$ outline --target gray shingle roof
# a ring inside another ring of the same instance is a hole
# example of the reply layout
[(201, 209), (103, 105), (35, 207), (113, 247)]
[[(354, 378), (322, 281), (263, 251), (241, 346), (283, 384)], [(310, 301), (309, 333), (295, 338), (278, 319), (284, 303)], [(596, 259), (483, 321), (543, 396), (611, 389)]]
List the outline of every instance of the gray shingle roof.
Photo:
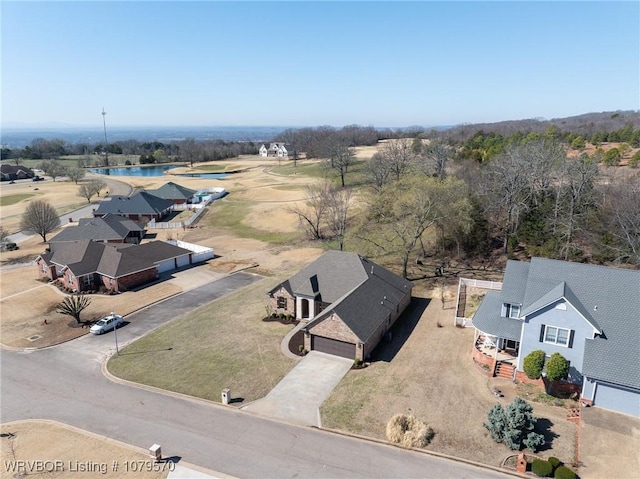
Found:
[(354, 253), (335, 251), (329, 251), (288, 280), (287, 286), (293, 294), (312, 297), (321, 302), (331, 304), (324, 311), (310, 322), (308, 328), (334, 311), (362, 342), (366, 341), (371, 335), (387, 318), (390, 312), (395, 310), (399, 302), (412, 287), (411, 282)]
[(159, 188), (154, 190), (147, 190), (148, 193), (160, 198), (163, 198), (169, 200), (184, 200), (188, 199), (197, 193), (197, 191), (180, 185), (172, 182), (168, 182)]
[(121, 196), (114, 196), (109, 200), (102, 201), (94, 213), (96, 215), (104, 215), (109, 213), (116, 214), (133, 214), (149, 216), (160, 214), (172, 206), (173, 202), (155, 196), (144, 191), (140, 191), (129, 197)]
[(145, 230), (141, 226), (131, 220), (118, 215), (108, 214), (103, 217), (91, 218), (83, 218), (79, 220), (78, 226), (70, 226), (64, 227), (60, 233), (50, 239), (50, 243), (65, 241), (74, 241), (87, 239), (97, 241), (105, 241), (122, 240), (128, 236), (130, 232), (135, 231), (139, 232)]
[(626, 386), (640, 389), (640, 271), (538, 258), (533, 258), (529, 264), (509, 261), (506, 268), (502, 293), (488, 293), (473, 319), (476, 328), (491, 334), (501, 335), (506, 318), (500, 318), (501, 302), (517, 303), (521, 297), (522, 314), (530, 314), (539, 308), (563, 297), (573, 305), (595, 329), (601, 331), (601, 336), (586, 340), (582, 374), (588, 377)]
[(520, 341), (521, 330), (524, 321), (518, 319), (501, 317), (501, 309), (503, 301), (501, 292), (493, 291), (488, 291), (478, 309), (473, 317), (473, 326), (483, 332), (495, 336), (517, 341)]

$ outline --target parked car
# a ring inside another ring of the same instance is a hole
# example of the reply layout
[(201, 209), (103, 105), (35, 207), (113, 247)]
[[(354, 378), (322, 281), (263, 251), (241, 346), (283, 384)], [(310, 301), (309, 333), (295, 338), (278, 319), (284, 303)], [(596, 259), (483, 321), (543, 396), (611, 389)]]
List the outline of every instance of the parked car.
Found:
[(0, 245), (0, 250), (3, 251), (14, 251), (19, 249), (18, 245), (16, 243), (12, 242), (2, 242)]
[(125, 319), (121, 316), (113, 313), (101, 319), (89, 329), (91, 333), (97, 335), (107, 332), (116, 328), (122, 324)]
[(44, 181), (44, 178), (43, 178), (39, 176), (34, 176), (32, 179), (32, 181), (36, 182), (39, 181)]

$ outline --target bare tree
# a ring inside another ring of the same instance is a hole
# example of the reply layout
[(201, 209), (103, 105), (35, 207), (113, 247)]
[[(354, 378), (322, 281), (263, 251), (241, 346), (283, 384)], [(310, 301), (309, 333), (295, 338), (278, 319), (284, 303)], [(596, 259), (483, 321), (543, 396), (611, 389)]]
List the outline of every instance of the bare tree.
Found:
[(307, 199), (304, 206), (294, 206), (289, 210), (298, 216), (301, 226), (307, 233), (310, 239), (324, 239), (321, 229), (327, 213), (328, 207), (328, 200), (331, 195), (331, 186), (329, 182), (321, 184), (316, 184), (307, 186), (305, 194)]
[(390, 163), (387, 161), (385, 156), (382, 153), (378, 152), (373, 155), (368, 163), (366, 168), (368, 175), (372, 178), (374, 185), (378, 188), (382, 187), (390, 181), (392, 172)]
[(605, 236), (612, 239), (602, 245), (616, 254), (619, 261), (624, 260), (640, 265), (640, 175), (635, 175), (616, 185), (607, 185), (604, 189), (604, 203), (602, 212), (607, 230)]
[(94, 180), (83, 184), (79, 186), (78, 191), (78, 195), (86, 199), (90, 204), (92, 196), (98, 195), (102, 188), (106, 187), (105, 183), (100, 180)]
[(419, 168), (424, 174), (436, 176), (443, 180), (446, 175), (446, 168), (448, 161), (453, 154), (452, 148), (442, 141), (434, 138), (429, 144), (422, 147), (420, 156), (417, 157), (418, 159)]
[(412, 167), (415, 163), (415, 158), (414, 150), (412, 147), (412, 140), (405, 138), (400, 139), (390, 140), (381, 148), (381, 153), (395, 179), (400, 180), (402, 176), (409, 172)]
[(91, 299), (82, 294), (78, 295), (66, 296), (63, 301), (56, 306), (56, 312), (65, 315), (71, 316), (75, 319), (77, 324), (81, 324), (80, 318), (81, 312), (91, 304)]
[(198, 147), (196, 143), (194, 138), (186, 138), (179, 146), (181, 155), (184, 160), (189, 162), (191, 168), (193, 164), (197, 157), (198, 151)]
[(44, 242), (46, 242), (46, 236), (60, 226), (60, 221), (57, 213), (54, 207), (44, 200), (34, 200), (29, 203), (21, 219), (21, 229), (28, 232), (32, 232), (41, 236)]
[(329, 190), (328, 205), (328, 212), (327, 219), (328, 227), (334, 238), (338, 240), (339, 248), (342, 252), (344, 245), (344, 238), (347, 226), (348, 212), (351, 205), (352, 194), (351, 190), (345, 188), (338, 190), (332, 188)]
[(76, 184), (78, 184), (78, 181), (85, 177), (86, 171), (82, 168), (76, 167), (74, 168), (68, 168), (67, 171), (67, 177)]
[(344, 187), (345, 185), (345, 177), (348, 172), (349, 167), (352, 166), (355, 156), (355, 152), (353, 148), (348, 147), (344, 146), (339, 146), (335, 151), (335, 156), (331, 163), (333, 168), (339, 172), (341, 180), (341, 186)]
[(50, 176), (55, 183), (56, 178), (63, 176), (66, 172), (66, 168), (61, 164), (60, 164), (58, 160), (47, 160), (40, 163), (39, 168), (43, 170), (46, 175)]

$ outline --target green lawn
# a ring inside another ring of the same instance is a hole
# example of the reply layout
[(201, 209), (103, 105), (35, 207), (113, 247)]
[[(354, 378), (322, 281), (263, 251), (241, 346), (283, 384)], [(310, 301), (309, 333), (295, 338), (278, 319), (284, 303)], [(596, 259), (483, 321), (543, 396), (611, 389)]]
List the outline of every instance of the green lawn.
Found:
[(208, 173), (222, 173), (239, 170), (244, 168), (244, 166), (236, 164), (216, 165), (201, 165), (194, 162), (194, 169)]
[(19, 202), (29, 198), (35, 196), (35, 194), (25, 193), (23, 194), (17, 194), (2, 196), (0, 198), (0, 207), (3, 207), (18, 203)]
[(245, 224), (242, 221), (248, 214), (251, 202), (217, 201), (211, 205), (210, 210), (203, 219), (211, 228), (227, 228), (234, 234), (240, 237), (254, 239), (275, 244), (281, 244), (290, 243), (301, 237), (301, 234), (297, 232), (292, 233), (272, 232), (261, 230)]
[(266, 298), (265, 293), (278, 283), (279, 279), (267, 278), (186, 314), (122, 349), (120, 355), (111, 358), (107, 366), (110, 372), (120, 378), (197, 397), (220, 402), (221, 390), (230, 387), (233, 398), (243, 397), (245, 403), (265, 396), (295, 365), (295, 361), (285, 357), (280, 350), (281, 340), (293, 326), (272, 322), (264, 322)]

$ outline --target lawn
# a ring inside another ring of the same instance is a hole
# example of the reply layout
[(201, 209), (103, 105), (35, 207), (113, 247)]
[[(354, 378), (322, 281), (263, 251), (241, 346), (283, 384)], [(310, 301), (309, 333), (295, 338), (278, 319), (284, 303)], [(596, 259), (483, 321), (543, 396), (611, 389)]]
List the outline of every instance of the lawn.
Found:
[(225, 228), (238, 237), (245, 238), (254, 239), (274, 244), (284, 244), (294, 242), (301, 237), (301, 232), (290, 232), (268, 231), (254, 227), (246, 222), (246, 220), (256, 202), (248, 201), (223, 201), (215, 201), (209, 208), (210, 210), (206, 215), (201, 222), (212, 228)]
[(35, 196), (35, 194), (23, 193), (25, 194), (17, 194), (2, 196), (0, 196), (0, 207), (5, 207), (19, 202)]
[[(513, 453), (504, 446), (493, 442), (482, 425), (488, 409), (497, 401), (492, 393), (493, 381), (478, 372), (471, 361), (473, 329), (453, 327), (453, 306), (443, 309), (439, 297), (427, 304), (428, 298), (415, 299), (413, 309), (394, 326), (393, 341), (374, 352), (376, 356), (369, 367), (349, 372), (320, 409), (323, 427), (340, 429), (384, 440), (386, 423), (395, 413), (411, 413), (434, 429), (435, 436), (428, 449), (434, 451), (498, 466), (501, 460)], [(566, 421), (566, 409), (532, 402), (535, 414), (550, 421), (552, 434), (557, 434), (552, 443), (552, 448), (541, 452), (542, 456), (555, 455), (568, 462), (573, 461), (575, 432), (575, 424)], [(504, 403), (515, 395), (511, 383), (499, 387), (505, 391)]]
[(124, 348), (119, 356), (110, 358), (108, 368), (111, 373), (124, 379), (219, 402), (222, 389), (230, 388), (234, 398), (242, 397), (245, 403), (265, 396), (294, 365), (295, 361), (283, 356), (280, 349), (281, 340), (293, 326), (260, 320), (265, 316), (266, 292), (278, 283), (276, 279), (268, 278), (213, 302), (183, 316)]

